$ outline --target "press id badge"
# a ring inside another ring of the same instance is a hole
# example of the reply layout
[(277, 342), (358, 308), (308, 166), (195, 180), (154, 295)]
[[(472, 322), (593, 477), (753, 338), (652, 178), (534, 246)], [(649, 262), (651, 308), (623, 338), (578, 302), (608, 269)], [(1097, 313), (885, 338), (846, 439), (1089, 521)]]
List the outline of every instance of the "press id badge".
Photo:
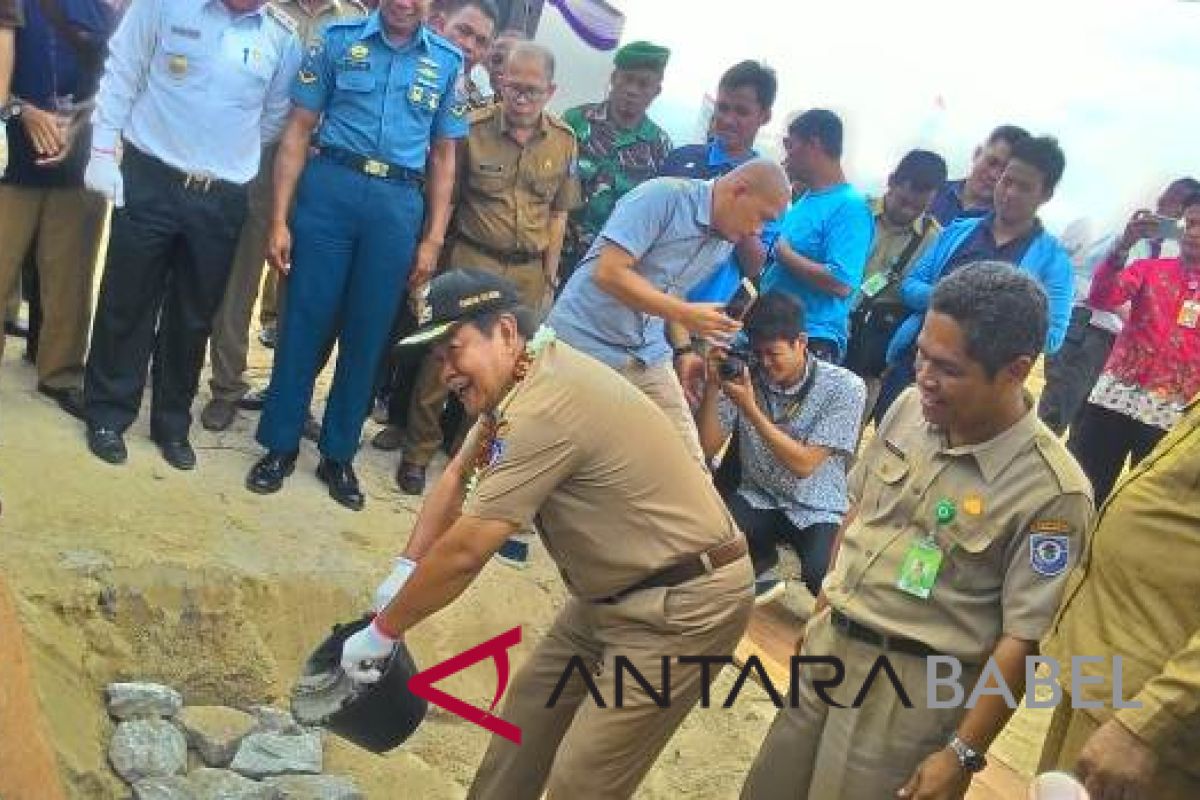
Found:
[(1184, 300), (1177, 320), (1179, 325), (1191, 329), (1195, 329), (1200, 322), (1200, 301), (1192, 300)]
[(861, 291), (867, 298), (873, 298), (878, 294), (887, 286), (888, 280), (887, 273), (883, 272), (878, 272), (867, 278), (861, 285)]
[(928, 599), (931, 594), (945, 556), (942, 550), (932, 538), (924, 538), (912, 544), (906, 553), (901, 566), (897, 586), (901, 591), (922, 599)]

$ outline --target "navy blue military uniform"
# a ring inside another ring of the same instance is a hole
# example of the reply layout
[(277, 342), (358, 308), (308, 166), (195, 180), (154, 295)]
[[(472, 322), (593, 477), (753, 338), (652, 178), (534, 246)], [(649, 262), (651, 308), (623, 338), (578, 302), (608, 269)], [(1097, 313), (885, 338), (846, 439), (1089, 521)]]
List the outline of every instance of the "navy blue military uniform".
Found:
[(337, 462), (352, 461), (370, 403), (376, 368), (401, 301), (424, 218), (423, 173), (431, 140), (463, 138), (467, 132), (466, 105), (456, 92), (464, 61), (458, 49), (422, 24), (406, 44), (395, 46), (386, 39), (377, 12), (361, 20), (333, 22), (307, 54), (292, 86), (293, 103), (323, 116), (317, 135), (319, 154), (309, 160), (299, 181), (292, 218), (292, 263), (273, 373), (256, 439), (271, 452), (296, 452), (325, 343), (337, 332), (339, 352), (333, 385), (328, 398), (319, 446), (324, 458)]

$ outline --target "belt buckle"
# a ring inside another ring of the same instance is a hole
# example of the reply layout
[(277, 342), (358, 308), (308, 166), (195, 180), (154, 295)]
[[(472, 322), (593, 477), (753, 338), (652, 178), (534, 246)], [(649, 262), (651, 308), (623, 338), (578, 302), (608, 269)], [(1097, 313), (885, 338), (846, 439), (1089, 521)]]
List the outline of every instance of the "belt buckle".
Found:
[(365, 159), (363, 166), (364, 173), (372, 177), (387, 178), (390, 171), (390, 165), (384, 162), (373, 159)]

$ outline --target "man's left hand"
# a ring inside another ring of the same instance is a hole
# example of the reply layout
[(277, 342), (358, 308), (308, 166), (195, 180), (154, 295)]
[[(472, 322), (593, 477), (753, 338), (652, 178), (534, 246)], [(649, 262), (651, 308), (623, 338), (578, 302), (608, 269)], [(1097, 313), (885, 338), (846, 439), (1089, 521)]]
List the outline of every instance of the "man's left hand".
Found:
[(341, 667), (351, 679), (357, 683), (373, 683), (378, 681), (383, 673), (374, 663), (389, 658), (399, 641), (382, 632), (375, 620), (347, 639), (343, 646), (341, 658)]
[(1076, 766), (1076, 773), (1093, 800), (1137, 800), (1150, 797), (1149, 790), (1157, 764), (1157, 756), (1147, 745), (1115, 719), (1110, 719), (1088, 738), (1080, 752)]
[(723, 381), (721, 385), (722, 390), (740, 411), (747, 412), (756, 407), (756, 402), (750, 376), (749, 369), (743, 369), (738, 378), (732, 381)]
[(964, 770), (960, 764), (956, 755), (949, 748), (943, 748), (922, 761), (910, 779), (897, 793), (897, 797), (909, 800), (962, 800), (971, 782), (971, 774)]
[(684, 393), (686, 400), (690, 407), (695, 408), (699, 405), (705, 379), (705, 359), (695, 352), (685, 352), (674, 358), (674, 365)]
[(442, 249), (442, 244), (425, 240), (418, 245), (408, 282), (409, 290), (415, 290), (429, 282), (434, 275)]

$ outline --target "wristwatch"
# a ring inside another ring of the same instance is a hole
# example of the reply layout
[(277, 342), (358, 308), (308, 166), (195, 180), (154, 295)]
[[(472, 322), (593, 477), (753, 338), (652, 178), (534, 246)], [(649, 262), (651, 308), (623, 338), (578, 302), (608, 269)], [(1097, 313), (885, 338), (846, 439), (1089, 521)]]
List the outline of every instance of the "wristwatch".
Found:
[(987, 764), (986, 758), (975, 750), (958, 736), (954, 736), (947, 745), (957, 758), (962, 769), (970, 774), (974, 774), (983, 770)]
[(22, 112), (23, 105), (20, 99), (14, 97), (9, 100), (0, 106), (0, 123), (6, 124), (12, 119), (19, 118)]

